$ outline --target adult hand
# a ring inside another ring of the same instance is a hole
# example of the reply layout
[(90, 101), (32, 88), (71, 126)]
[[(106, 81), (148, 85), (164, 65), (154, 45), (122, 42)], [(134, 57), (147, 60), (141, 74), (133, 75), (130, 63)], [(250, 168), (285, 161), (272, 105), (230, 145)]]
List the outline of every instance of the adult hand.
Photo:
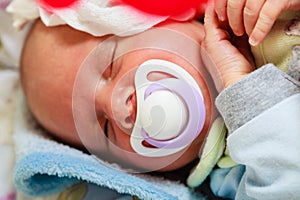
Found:
[(215, 12), (212, 4), (209, 4), (206, 10), (204, 21), (205, 37), (202, 43), (202, 52), (201, 52), (203, 61), (207, 69), (211, 75), (215, 84), (216, 88), (219, 92), (228, 86), (237, 81), (249, 73), (254, 69), (253, 59), (249, 50), (249, 46), (247, 41), (247, 37), (240, 37), (232, 36), (220, 22)]
[(215, 4), (215, 10), (218, 16), (221, 21), (225, 21), (227, 18), (231, 28), (236, 35), (239, 36), (243, 35), (245, 30), (249, 37), (249, 43), (254, 46), (260, 44), (271, 29), (275, 21), (282, 12), (288, 10), (296, 10), (300, 9), (300, 0), (214, 0)]

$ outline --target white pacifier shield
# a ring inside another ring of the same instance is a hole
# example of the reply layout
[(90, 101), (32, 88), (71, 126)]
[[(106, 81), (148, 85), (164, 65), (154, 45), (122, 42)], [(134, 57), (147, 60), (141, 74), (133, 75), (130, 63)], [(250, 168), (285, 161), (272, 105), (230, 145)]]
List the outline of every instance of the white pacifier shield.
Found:
[[(135, 77), (135, 83), (137, 103), (137, 108), (136, 119), (130, 139), (131, 146), (138, 154), (150, 157), (159, 157), (173, 154), (182, 150), (187, 147), (190, 143), (177, 147), (167, 148), (169, 147), (162, 148), (148, 147), (143, 145), (144, 138), (141, 132), (147, 132), (147, 137), (157, 140), (167, 141), (177, 137), (185, 126), (188, 113), (186, 109), (186, 104), (180, 97), (168, 90), (159, 90), (155, 91), (145, 99), (145, 94), (148, 87), (155, 82), (148, 80), (148, 75), (152, 72), (160, 72), (172, 75), (174, 78), (185, 81), (197, 91), (203, 101), (203, 96), (198, 85), (192, 76), (187, 72), (176, 64), (163, 60), (153, 59), (145, 62), (137, 69)], [(159, 105), (157, 105), (157, 97), (159, 100)]]
[[(168, 140), (174, 138), (180, 134), (186, 123), (187, 119), (187, 112), (185, 104), (178, 96), (171, 92), (167, 90), (161, 90), (153, 93), (147, 98), (142, 102), (141, 109), (143, 111), (141, 114), (141, 122), (142, 126), (147, 133), (149, 137), (158, 140)], [(156, 100), (159, 99), (159, 102)]]

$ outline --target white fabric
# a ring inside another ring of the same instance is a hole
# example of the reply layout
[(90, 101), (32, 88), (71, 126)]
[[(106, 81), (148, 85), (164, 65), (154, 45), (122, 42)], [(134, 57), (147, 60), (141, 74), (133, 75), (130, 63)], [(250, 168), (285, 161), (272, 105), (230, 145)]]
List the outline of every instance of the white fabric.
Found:
[(13, 125), (15, 106), (16, 95), (16, 91), (18, 87), (18, 75), (16, 71), (10, 70), (0, 70), (0, 161), (1, 165), (0, 170), (0, 199), (3, 200), (3, 199), (7, 200), (12, 199), (15, 195), (15, 190), (13, 182), (13, 172), (15, 160), (14, 154), (13, 131)]
[(6, 10), (14, 15), (14, 27), (20, 27), (28, 21), (36, 19), (40, 17), (46, 26), (54, 26), (62, 24), (67, 24), (75, 29), (83, 31), (95, 36), (101, 36), (109, 34), (113, 34), (122, 36), (134, 34), (146, 30), (168, 18), (168, 16), (157, 16), (146, 13), (125, 5), (110, 5), (110, 0), (81, 0), (73, 6), (68, 8), (47, 10), (42, 6), (37, 3), (40, 1), (30, 0), (13, 0)]
[(2, 10), (0, 10), (0, 61), (0, 65), (8, 67), (18, 67), (19, 65), (20, 57), (24, 41), (28, 31), (30, 24), (23, 29), (21, 30), (17, 30), (13, 27), (12, 26), (12, 19), (11, 15), (7, 13)]

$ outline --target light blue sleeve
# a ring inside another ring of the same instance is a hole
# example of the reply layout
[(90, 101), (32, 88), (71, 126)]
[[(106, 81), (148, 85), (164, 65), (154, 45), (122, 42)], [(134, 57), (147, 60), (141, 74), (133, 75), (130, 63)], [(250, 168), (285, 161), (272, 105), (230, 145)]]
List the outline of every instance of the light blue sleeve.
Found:
[(240, 164), (232, 168), (224, 169), (217, 169), (213, 171), (210, 177), (211, 181), (210, 185), (215, 195), (232, 199), (262, 199), (266, 200), (281, 199), (300, 199), (300, 94), (288, 98), (255, 118), (238, 129), (228, 137), (228, 147), (233, 160)]
[(228, 146), (232, 159), (237, 162), (246, 166), (241, 182), (237, 190), (236, 199), (248, 199), (245, 197), (251, 197), (257, 199), (300, 199), (300, 93), (290, 97), (267, 110), (238, 129), (228, 137)]
[(269, 65), (256, 71), (232, 86), (224, 90), (217, 98), (216, 104), (229, 130), (229, 135), (227, 139), (227, 143), (230, 155), (239, 166), (229, 169), (217, 169), (211, 175), (211, 187), (213, 192), (218, 196), (234, 199), (300, 199), (300, 84), (289, 76), (281, 72), (275, 66)]

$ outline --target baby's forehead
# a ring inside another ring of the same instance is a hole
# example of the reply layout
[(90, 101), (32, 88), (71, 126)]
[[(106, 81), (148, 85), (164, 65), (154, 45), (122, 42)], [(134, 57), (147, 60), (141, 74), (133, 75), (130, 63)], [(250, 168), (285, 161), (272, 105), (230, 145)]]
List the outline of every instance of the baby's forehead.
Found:
[(138, 50), (141, 51), (146, 49), (150, 49), (168, 52), (178, 56), (186, 60), (195, 66), (199, 66), (201, 61), (199, 56), (201, 37), (197, 32), (197, 30), (201, 30), (202, 27), (194, 23), (175, 23), (177, 22), (166, 23), (157, 27), (152, 28), (139, 34), (127, 37), (112, 36), (110, 35), (100, 37), (96, 37), (91, 35), (74, 29), (68, 26), (46, 27), (39, 19), (33, 26), (25, 43), (23, 54), (22, 65), (28, 66), (29, 64), (33, 68), (38, 68), (46, 71), (57, 67), (60, 70), (64, 69), (71, 73), (79, 68), (83, 60), (91, 53), (94, 48), (100, 44), (104, 47), (97, 57), (101, 57), (111, 51), (111, 49), (117, 47), (114, 53), (116, 58), (128, 53)]
[(28, 35), (24, 45), (23, 52), (23, 59), (30, 54), (35, 55), (35, 59), (45, 63), (46, 66), (48, 62), (52, 67), (56, 67), (53, 63), (60, 65), (74, 57), (80, 57), (84, 54), (90, 52), (98, 43), (102, 41), (105, 37), (95, 37), (86, 33), (81, 32), (67, 26), (47, 27), (39, 20), (37, 20), (32, 27)]
[[(192, 23), (188, 22), (184, 23), (172, 22), (167, 22), (155, 27), (151, 28), (139, 34), (134, 34), (130, 36), (124, 37), (119, 37), (122, 41), (126, 40), (123, 38), (130, 38), (131, 43), (130, 45), (140, 44), (141, 42), (145, 45), (152, 46), (158, 43), (167, 44), (175, 44), (178, 46), (179, 41), (185, 38), (189, 38), (189, 40), (193, 40), (197, 43), (201, 42), (204, 35), (202, 32), (203, 27), (198, 23)], [(95, 41), (100, 42), (105, 40), (112, 35), (95, 36), (79, 31), (68, 26), (45, 27), (39, 19), (37, 21), (30, 32), (33, 32), (36, 39), (36, 43), (42, 44), (46, 49), (56, 48), (60, 51), (59, 46), (64, 47), (68, 45), (69, 48), (75, 48), (81, 45), (91, 43)], [(153, 31), (153, 29), (168, 29), (168, 31)], [(177, 32), (177, 37), (176, 34), (174, 32)], [(176, 40), (180, 38), (180, 40)]]
[[(140, 50), (151, 50), (164, 51), (179, 56), (188, 61), (192, 64), (196, 66), (199, 64), (199, 53), (201, 48), (200, 41), (199, 37), (193, 37), (193, 29), (189, 32), (181, 32), (177, 30), (172, 29), (163, 27), (156, 27), (148, 30), (142, 33), (132, 36), (124, 38), (117, 38), (117, 46), (115, 54), (116, 58), (117, 57), (121, 56), (129, 52)], [(112, 38), (108, 40), (107, 39), (108, 43), (115, 39)]]

